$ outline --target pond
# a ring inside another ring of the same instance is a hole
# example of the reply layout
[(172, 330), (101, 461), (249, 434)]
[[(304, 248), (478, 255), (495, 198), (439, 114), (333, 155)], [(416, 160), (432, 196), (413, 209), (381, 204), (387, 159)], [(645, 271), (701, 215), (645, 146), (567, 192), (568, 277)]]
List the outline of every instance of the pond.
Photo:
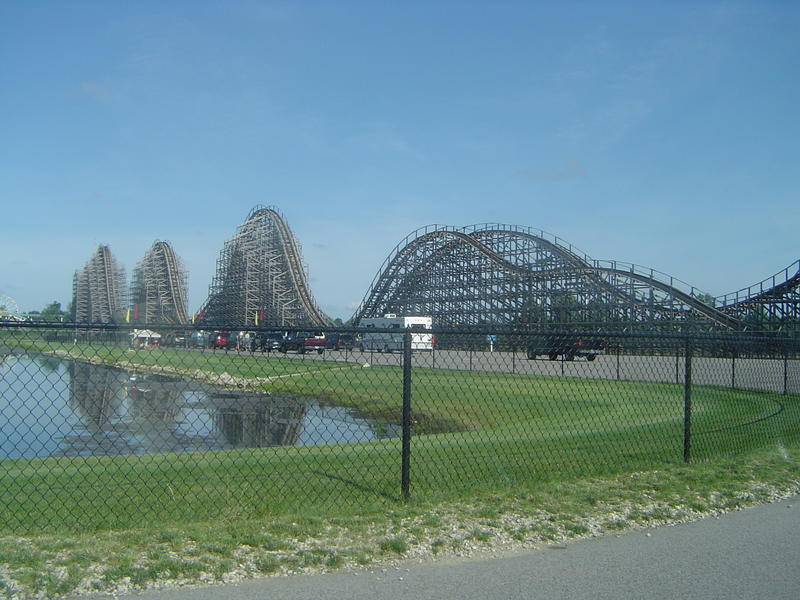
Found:
[(302, 446), (359, 442), (400, 435), (399, 424), (372, 422), (347, 408), (253, 392), (228, 392), (185, 379), (142, 373), (134, 373), (111, 367), (45, 357), (0, 355), (0, 459), (57, 456), (87, 456), (189, 452), (287, 445)]

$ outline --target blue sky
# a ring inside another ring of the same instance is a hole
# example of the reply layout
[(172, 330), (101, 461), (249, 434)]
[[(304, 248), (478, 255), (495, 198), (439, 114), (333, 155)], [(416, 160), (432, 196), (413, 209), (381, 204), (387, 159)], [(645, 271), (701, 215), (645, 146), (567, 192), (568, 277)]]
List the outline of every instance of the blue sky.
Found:
[(59, 2), (10, 0), (0, 3), (0, 194), (4, 234), (0, 238), (0, 293), (14, 298), (23, 310), (39, 310), (51, 300), (70, 301), (73, 271), (83, 265), (100, 243), (107, 244), (129, 273), (155, 240), (169, 240), (189, 271), (190, 310), (205, 300), (222, 246), (256, 204), (279, 207), (302, 245), (314, 295), (330, 316), (349, 318), (390, 250), (415, 228), (434, 223), (462, 226), (486, 221), (528, 226), (559, 235), (593, 257), (632, 262), (661, 270), (716, 295), (739, 289), (775, 273), (799, 258), (800, 52), (800, 4), (793, 2), (402, 2)]

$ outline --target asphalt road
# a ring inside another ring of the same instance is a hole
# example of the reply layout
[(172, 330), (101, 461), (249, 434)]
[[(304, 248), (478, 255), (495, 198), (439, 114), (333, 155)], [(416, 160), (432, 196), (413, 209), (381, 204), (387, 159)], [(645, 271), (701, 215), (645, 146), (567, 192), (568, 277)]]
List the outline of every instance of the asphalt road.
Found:
[(797, 600), (800, 596), (800, 497), (690, 523), (592, 539), (499, 557), (404, 563), (397, 566), (354, 572), (267, 578), (245, 583), (132, 594), (129, 600), (340, 600), (525, 600), (592, 599), (682, 600), (741, 599)]
[[(411, 364), (416, 367), (547, 375), (552, 376), (584, 377), (610, 380), (651, 381), (683, 384), (685, 366), (683, 357), (664, 356), (617, 355), (613, 353), (599, 356), (591, 362), (580, 356), (573, 361), (539, 359), (526, 360), (524, 353), (476, 351), (436, 350), (432, 352), (414, 352)], [(694, 384), (760, 390), (781, 393), (800, 393), (800, 361), (796, 360), (694, 357), (692, 365), (692, 380)], [(278, 356), (304, 360), (343, 361), (374, 365), (402, 365), (402, 352), (386, 353), (351, 351), (327, 351), (321, 355), (314, 353), (303, 354), (287, 353)]]

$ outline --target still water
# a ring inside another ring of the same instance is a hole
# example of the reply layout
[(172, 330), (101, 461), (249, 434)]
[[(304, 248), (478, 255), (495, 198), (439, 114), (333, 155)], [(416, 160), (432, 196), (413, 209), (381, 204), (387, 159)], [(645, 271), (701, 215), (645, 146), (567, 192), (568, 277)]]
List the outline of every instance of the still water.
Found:
[(223, 391), (183, 379), (125, 371), (120, 369), (52, 358), (7, 355), (0, 357), (0, 459), (59, 456), (142, 454), (173, 452), (186, 452), (285, 445), (301, 446), (365, 441), (400, 435), (396, 424), (378, 423), (360, 417), (350, 409), (256, 393)]

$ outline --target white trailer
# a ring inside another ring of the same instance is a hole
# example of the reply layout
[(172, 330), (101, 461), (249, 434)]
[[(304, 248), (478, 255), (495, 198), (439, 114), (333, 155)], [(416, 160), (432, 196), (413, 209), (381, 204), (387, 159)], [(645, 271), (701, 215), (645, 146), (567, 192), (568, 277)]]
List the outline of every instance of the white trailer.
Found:
[(364, 332), (362, 338), (364, 351), (373, 351), (383, 352), (402, 351), (404, 346), (403, 340), (406, 328), (411, 330), (411, 351), (420, 350), (426, 351), (433, 350), (434, 344), (434, 334), (419, 332), (432, 329), (432, 316), (400, 316), (390, 313), (381, 317), (361, 319), (359, 326), (368, 329), (386, 329), (397, 330), (397, 332)]

